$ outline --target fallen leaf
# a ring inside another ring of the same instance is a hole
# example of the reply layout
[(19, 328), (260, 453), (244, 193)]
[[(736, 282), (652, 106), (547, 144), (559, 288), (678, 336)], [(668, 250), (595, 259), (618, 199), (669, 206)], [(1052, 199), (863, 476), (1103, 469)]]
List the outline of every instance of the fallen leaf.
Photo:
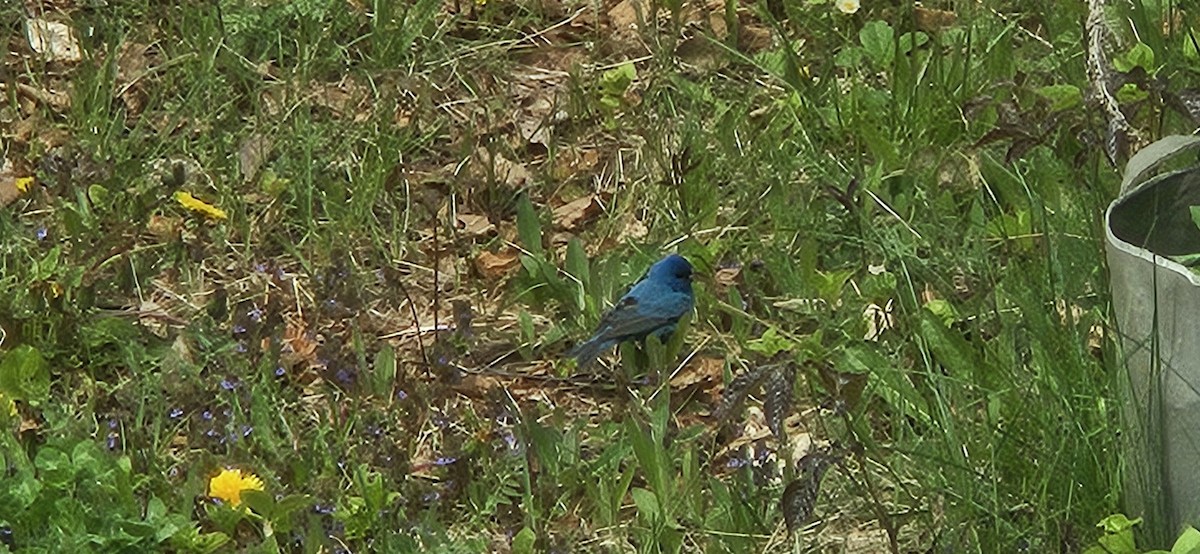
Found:
[(513, 188), (519, 188), (525, 186), (531, 179), (531, 175), (524, 165), (510, 160), (498, 154), (493, 160), (494, 166), (494, 174), (498, 180)]
[(6, 160), (2, 168), (0, 168), (0, 207), (4, 207), (10, 204), (23, 194), (29, 191), (34, 181), (33, 176), (18, 176), (13, 167), (12, 162)]
[(576, 230), (589, 220), (601, 213), (601, 207), (595, 195), (588, 195), (553, 209), (553, 220), (556, 227), (569, 230)]
[(749, 24), (740, 26), (738, 40), (738, 48), (745, 53), (756, 53), (767, 49), (771, 47), (773, 43), (773, 38), (771, 29), (760, 25)]
[(126, 108), (128, 116), (134, 118), (139, 117), (149, 100), (149, 96), (142, 81), (143, 77), (149, 74), (150, 65), (158, 63), (157, 56), (150, 54), (151, 46), (142, 43), (132, 42), (125, 42), (120, 47), (117, 58), (117, 73), (116, 82), (119, 86), (116, 95), (120, 97)]
[(259, 133), (253, 133), (244, 139), (239, 146), (238, 152), (239, 162), (239, 168), (244, 182), (251, 182), (258, 174), (260, 169), (273, 148), (273, 142), (271, 138)]
[(735, 266), (718, 269), (714, 275), (714, 280), (719, 290), (726, 290), (731, 287), (736, 286), (741, 280), (741, 266)]
[(893, 303), (890, 299), (884, 308), (873, 303), (864, 308), (863, 317), (867, 329), (864, 335), (864, 340), (871, 341), (877, 341), (884, 331), (893, 327), (895, 323), (892, 314)]
[(456, 228), (466, 235), (473, 238), (487, 236), (493, 234), (496, 230), (496, 226), (490, 222), (486, 216), (476, 214), (460, 213), (456, 217)]
[(481, 252), (475, 259), (475, 267), (484, 278), (490, 280), (495, 280), (500, 279), (519, 266), (519, 258), (516, 252), (511, 249), (507, 249), (498, 253), (493, 253), (486, 251)]
[(82, 60), (81, 48), (72, 28), (63, 23), (39, 18), (26, 20), (26, 33), (31, 49), (42, 56), (46, 61), (75, 62)]
[(926, 8), (921, 6), (914, 6), (913, 11), (914, 18), (917, 29), (927, 32), (934, 33), (950, 27), (956, 24), (957, 17), (955, 12), (946, 10)]
[(163, 243), (173, 242), (179, 239), (182, 226), (182, 221), (180, 218), (157, 215), (152, 215), (147, 225), (147, 231), (158, 240)]
[(724, 358), (714, 357), (704, 357), (698, 356), (693, 359), (669, 380), (671, 387), (678, 389), (699, 383), (711, 382), (715, 385), (721, 384), (725, 363)]

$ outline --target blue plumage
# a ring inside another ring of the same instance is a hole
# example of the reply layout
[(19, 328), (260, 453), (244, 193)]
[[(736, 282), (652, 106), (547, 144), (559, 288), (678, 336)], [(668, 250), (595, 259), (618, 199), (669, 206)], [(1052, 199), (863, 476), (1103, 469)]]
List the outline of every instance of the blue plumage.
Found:
[(601, 318), (597, 331), (589, 340), (575, 348), (569, 355), (576, 358), (580, 367), (587, 366), (605, 351), (625, 340), (643, 340), (652, 334), (664, 342), (670, 338), (680, 318), (693, 309), (694, 299), (691, 282), (692, 266), (686, 259), (676, 254), (671, 254), (653, 265), (645, 277), (617, 302), (614, 308)]

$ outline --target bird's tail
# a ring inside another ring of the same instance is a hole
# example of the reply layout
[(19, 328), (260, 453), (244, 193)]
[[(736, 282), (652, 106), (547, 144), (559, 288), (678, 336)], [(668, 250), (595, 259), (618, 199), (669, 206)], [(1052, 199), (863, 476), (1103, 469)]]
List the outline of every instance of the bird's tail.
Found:
[(593, 338), (577, 346), (568, 352), (568, 356), (573, 357), (577, 360), (578, 367), (582, 369), (588, 366), (592, 363), (605, 351), (615, 345), (615, 342), (598, 338)]

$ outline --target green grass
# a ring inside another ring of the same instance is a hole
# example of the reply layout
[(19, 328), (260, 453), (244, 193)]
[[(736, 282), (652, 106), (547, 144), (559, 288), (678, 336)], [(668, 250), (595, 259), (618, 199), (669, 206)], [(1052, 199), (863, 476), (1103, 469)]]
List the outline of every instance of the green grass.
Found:
[[(785, 21), (777, 22), (756, 2), (697, 18), (692, 3), (618, 38), (608, 22), (612, 2), (307, 2), (119, 3), (69, 12), (86, 57), (71, 68), (6, 57), (14, 81), (51, 89), (69, 81), (73, 104), (64, 112), (6, 95), (5, 120), (38, 119), (32, 138), (13, 140), (6, 155), (36, 172), (40, 186), (0, 211), (0, 391), (19, 402), (0, 443), (0, 543), (23, 552), (207, 551), (288, 552), (911, 552), (1076, 552), (1097, 541), (1096, 521), (1121, 510), (1118, 366), (1109, 332), (1097, 345), (1095, 330), (1110, 325), (1100, 217), (1118, 182), (1099, 145), (1104, 122), (1071, 91), (1086, 91), (1081, 5), (942, 3), (958, 20), (939, 32), (914, 32), (912, 10), (868, 3), (854, 16), (825, 3), (783, 1)], [(678, 250), (697, 266), (697, 310), (686, 337), (648, 355), (622, 348), (623, 368), (578, 374), (561, 356), (569, 342), (585, 337), (605, 307), (666, 250)], [(770, 437), (731, 444), (743, 425), (765, 424), (742, 409), (717, 422), (720, 385), (773, 360), (796, 363), (788, 445)], [(1165, 32), (1156, 6), (1139, 4), (1128, 14), (1172, 90), (1186, 87), (1200, 67), (1185, 45), (1196, 16), (1172, 8), (1179, 24)], [(790, 446), (809, 439), (840, 452), (801, 531), (789, 538), (779, 497), (796, 472)], [(208, 480), (225, 466), (261, 476), (267, 494), (246, 496), (253, 515), (206, 499)], [(1181, 117), (1152, 102), (1127, 106), (1148, 136), (1187, 130)], [(553, 208), (595, 192), (604, 210), (577, 229), (562, 229)], [(661, 386), (679, 365), (673, 355), (696, 355), (676, 376), (716, 366), (721, 376), (685, 386)], [(221, 222), (186, 211), (171, 197), (187, 191), (229, 213)], [(520, 265), (500, 278), (476, 266), (480, 253), (520, 254)], [(869, 341), (863, 311), (889, 305), (891, 326)], [(860, 399), (821, 381), (832, 370), (866, 382)], [(454, 214), (483, 215), (496, 230), (475, 235), (455, 222)], [(243, 176), (251, 136), (269, 148)], [(550, 138), (530, 143), (521, 129), (543, 128)], [(759, 48), (731, 32), (773, 37)], [(7, 10), (4, 21), (23, 32), (22, 14)], [(454, 301), (471, 306), (469, 333)], [(528, 169), (528, 179), (515, 179), (510, 161)], [(414, 332), (447, 323), (459, 331)]]

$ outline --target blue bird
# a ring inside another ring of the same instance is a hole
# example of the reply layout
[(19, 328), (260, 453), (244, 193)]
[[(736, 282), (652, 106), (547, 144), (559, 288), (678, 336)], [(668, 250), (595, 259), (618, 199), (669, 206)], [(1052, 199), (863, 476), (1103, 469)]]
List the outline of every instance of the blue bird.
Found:
[(693, 310), (694, 302), (691, 279), (693, 271), (691, 264), (680, 255), (671, 254), (653, 265), (642, 280), (618, 301), (614, 308), (601, 318), (597, 330), (590, 339), (572, 350), (569, 355), (575, 358), (581, 368), (590, 364), (603, 352), (623, 341), (630, 340), (643, 340), (651, 334), (664, 342), (669, 339), (681, 317)]

